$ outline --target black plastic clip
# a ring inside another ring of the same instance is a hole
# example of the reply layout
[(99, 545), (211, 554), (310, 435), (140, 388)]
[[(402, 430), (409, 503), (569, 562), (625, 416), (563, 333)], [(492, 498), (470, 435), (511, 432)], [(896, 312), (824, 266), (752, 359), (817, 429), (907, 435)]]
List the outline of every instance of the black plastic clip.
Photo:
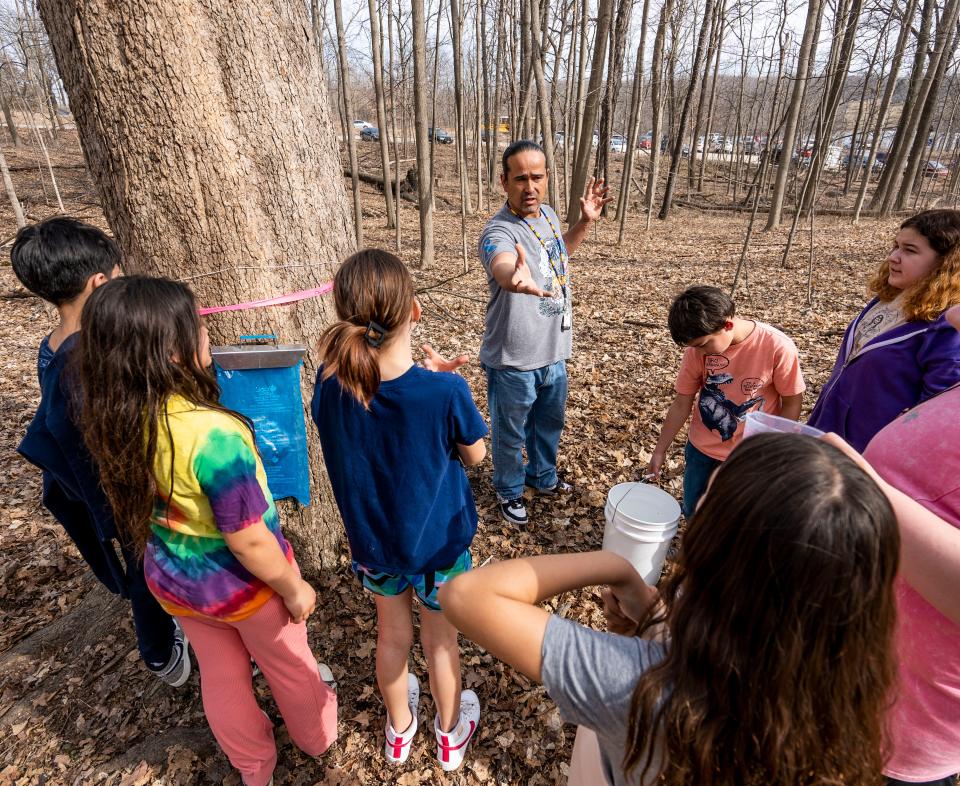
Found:
[(379, 348), (387, 336), (388, 331), (382, 326), (376, 322), (371, 320), (368, 324), (364, 334), (364, 338), (370, 347)]

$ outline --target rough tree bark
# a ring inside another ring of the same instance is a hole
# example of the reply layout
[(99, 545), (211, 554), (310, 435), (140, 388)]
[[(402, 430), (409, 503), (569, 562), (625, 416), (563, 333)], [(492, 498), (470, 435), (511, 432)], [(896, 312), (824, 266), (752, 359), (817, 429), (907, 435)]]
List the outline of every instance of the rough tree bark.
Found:
[[(82, 147), (108, 222), (123, 249), (127, 270), (166, 275), (189, 282), (204, 306), (240, 302), (315, 286), (329, 279), (339, 259), (353, 250), (352, 233), (328, 99), (305, 5), (277, 0), (235, 0), (227, 5), (191, 0), (40, 0), (39, 6), (74, 113)], [(305, 574), (334, 564), (341, 528), (316, 439), (310, 438), (312, 506), (286, 511), (285, 524)], [(286, 308), (260, 309), (212, 316), (209, 323), (216, 344), (236, 340), (239, 333), (275, 332), (282, 340), (311, 344), (334, 313), (330, 301), (321, 297)], [(308, 350), (303, 378), (305, 393), (310, 391), (316, 370), (315, 357)], [(129, 107), (137, 106), (137, 124), (129, 121)]]

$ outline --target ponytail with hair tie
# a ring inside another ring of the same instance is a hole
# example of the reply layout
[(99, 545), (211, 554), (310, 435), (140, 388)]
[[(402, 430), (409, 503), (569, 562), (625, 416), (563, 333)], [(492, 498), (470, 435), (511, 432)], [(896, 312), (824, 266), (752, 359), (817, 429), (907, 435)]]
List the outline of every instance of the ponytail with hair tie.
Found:
[(320, 337), (319, 356), (323, 365), (322, 380), (335, 375), (342, 387), (354, 396), (367, 410), (380, 385), (379, 349), (393, 334), (410, 320), (414, 299), (413, 281), (407, 268), (399, 258), (389, 252), (377, 249), (364, 249), (347, 258), (334, 275), (334, 302), (339, 321), (326, 329)]

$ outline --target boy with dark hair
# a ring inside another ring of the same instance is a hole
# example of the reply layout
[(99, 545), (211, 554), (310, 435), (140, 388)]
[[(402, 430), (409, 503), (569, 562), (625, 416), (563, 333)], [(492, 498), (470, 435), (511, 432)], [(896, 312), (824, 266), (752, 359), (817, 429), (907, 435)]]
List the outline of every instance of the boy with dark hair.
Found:
[[(76, 420), (79, 403), (67, 365), (77, 340), (83, 306), (95, 289), (120, 274), (121, 252), (114, 241), (97, 228), (68, 217), (57, 217), (20, 230), (11, 251), (12, 268), (25, 288), (57, 307), (60, 323), (40, 344), (37, 367), (41, 390), (41, 402), (17, 451), (43, 471), (43, 504), (62, 525), (95, 575), (110, 591), (130, 599), (139, 651), (150, 671), (175, 688), (185, 683), (191, 671), (187, 642), (170, 616), (162, 609), (147, 588), (141, 561), (118, 537), (111, 509), (106, 499), (97, 470), (85, 446)], [(115, 541), (119, 543), (122, 560), (118, 557)]]
[(794, 343), (779, 330), (760, 322), (737, 317), (733, 300), (719, 288), (695, 285), (682, 293), (671, 304), (668, 321), (671, 336), (678, 345), (686, 347), (675, 386), (676, 395), (665, 418), (648, 470), (655, 477), (659, 476), (667, 451), (677, 434), (690, 417), (695, 399), (699, 404), (691, 422), (686, 446), (683, 491), (684, 516), (692, 516), (714, 470), (730, 453), (742, 437), (742, 424), (747, 412), (753, 409), (795, 420), (799, 418), (805, 388)]

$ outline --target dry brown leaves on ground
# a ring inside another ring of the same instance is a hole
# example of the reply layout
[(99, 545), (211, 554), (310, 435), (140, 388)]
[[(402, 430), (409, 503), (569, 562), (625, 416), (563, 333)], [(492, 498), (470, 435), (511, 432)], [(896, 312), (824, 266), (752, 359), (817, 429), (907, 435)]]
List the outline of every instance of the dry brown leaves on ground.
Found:
[[(139, 664), (128, 611), (95, 585), (63, 531), (40, 506), (39, 474), (13, 453), (38, 400), (34, 363), (37, 344), (53, 322), (38, 300), (21, 298), (0, 300), (3, 353), (0, 363), (0, 439), (4, 458), (0, 498), (0, 784), (100, 784), (116, 786), (239, 782), (214, 742), (204, 720), (196, 675), (180, 691), (158, 684)], [(695, 281), (729, 287), (747, 218), (679, 212), (647, 234), (639, 217), (630, 220), (626, 241), (618, 248), (612, 221), (605, 222), (574, 258), (575, 352), (569, 365), (570, 393), (559, 468), (576, 487), (569, 498), (531, 501), (532, 530), (520, 533), (498, 520), (488, 461), (470, 473), (481, 521), (474, 549), (476, 563), (538, 553), (595, 549), (602, 540), (604, 495), (613, 484), (641, 476), (669, 401), (680, 353), (664, 328), (670, 298)], [(481, 695), (482, 725), (462, 771), (445, 777), (435, 761), (428, 731), (433, 708), (427, 696), (420, 706), (425, 732), (418, 736), (409, 763), (395, 770), (385, 766), (381, 753), (384, 712), (374, 685), (374, 608), (351, 577), (345, 552), (338, 570), (320, 579), (318, 610), (308, 625), (316, 656), (330, 664), (340, 685), (340, 738), (322, 759), (308, 759), (290, 744), (261, 677), (255, 686), (278, 729), (277, 784), (551, 784), (564, 781), (573, 735), (544, 691), (465, 640), (462, 648), (464, 683)], [(808, 385), (808, 410), (834, 359), (842, 329), (864, 300), (864, 282), (886, 249), (893, 226), (869, 221), (854, 228), (840, 219), (823, 219), (817, 235), (814, 306), (805, 307), (806, 238), (800, 239), (791, 269), (779, 267), (786, 233), (758, 234), (750, 256), (750, 284), (737, 297), (739, 313), (780, 327), (797, 342)], [(486, 279), (472, 257), (470, 273), (422, 294), (425, 315), (420, 336), (446, 355), (468, 352), (474, 361), (462, 371), (485, 412), (485, 380), (475, 361), (483, 327)], [(438, 266), (415, 274), (422, 288), (462, 271), (458, 215), (442, 212), (437, 216)], [(600, 628), (602, 619), (594, 590), (555, 598), (550, 607), (568, 617)], [(392, 247), (379, 196), (364, 191), (368, 243)], [(102, 225), (89, 182), (80, 176), (67, 190), (69, 208)], [(54, 212), (32, 174), (18, 171), (18, 187), (35, 219)], [(405, 204), (403, 258), (416, 261), (416, 214)], [(664, 487), (676, 495), (680, 490), (680, 443), (669, 458)], [(499, 206), (499, 198), (483, 214), (467, 219), (468, 246), (472, 249), (486, 216)], [(1, 291), (17, 289), (8, 267), (0, 272)], [(0, 217), (8, 238), (15, 231), (8, 209)], [(412, 664), (423, 681), (425, 665), (418, 649)], [(65, 150), (62, 163), (77, 164), (76, 151)]]

